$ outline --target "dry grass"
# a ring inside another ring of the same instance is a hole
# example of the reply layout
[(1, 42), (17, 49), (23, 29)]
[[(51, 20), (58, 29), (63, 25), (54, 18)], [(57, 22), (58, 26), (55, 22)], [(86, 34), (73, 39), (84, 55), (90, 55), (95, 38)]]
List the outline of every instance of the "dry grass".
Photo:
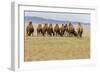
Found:
[(84, 33), (82, 38), (70, 37), (25, 37), (25, 49), (24, 60), (27, 61), (38, 61), (53, 60), (63, 60), (68, 59), (66, 60), (71, 59), (83, 59), (90, 58), (90, 41), (89, 30), (88, 32), (87, 28), (83, 28), (85, 29), (84, 32)]

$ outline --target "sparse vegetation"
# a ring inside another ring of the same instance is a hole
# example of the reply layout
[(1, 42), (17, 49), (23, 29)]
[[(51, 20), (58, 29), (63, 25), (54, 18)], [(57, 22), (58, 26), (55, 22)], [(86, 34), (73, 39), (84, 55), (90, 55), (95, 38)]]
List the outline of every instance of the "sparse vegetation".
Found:
[[(24, 59), (26, 61), (38, 61), (53, 60), (62, 60), (77, 59), (85, 59), (90, 58), (90, 27), (89, 27), (85, 25), (82, 27), (84, 27), (84, 31), (83, 36), (82, 38), (74, 37), (61, 37), (57, 36), (49, 37), (45, 36), (47, 37), (39, 36), (37, 38), (36, 34), (37, 36), (36, 32), (37, 33), (35, 30), (34, 35), (33, 37), (31, 36), (26, 36), (25, 34), (25, 48), (24, 52), (25, 50)], [(34, 25), (34, 29), (36, 30), (37, 26), (38, 25)]]

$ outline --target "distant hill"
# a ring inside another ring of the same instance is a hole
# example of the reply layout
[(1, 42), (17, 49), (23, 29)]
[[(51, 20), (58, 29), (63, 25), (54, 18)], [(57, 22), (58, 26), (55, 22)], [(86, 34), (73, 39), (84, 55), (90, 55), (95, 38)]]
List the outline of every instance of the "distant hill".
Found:
[[(71, 23), (76, 24), (78, 22), (69, 21), (65, 20), (67, 21), (56, 20), (52, 19), (48, 19), (40, 17), (37, 17), (33, 16), (35, 17), (31, 16), (25, 16), (24, 19), (25, 19), (25, 23), (28, 23), (29, 21), (33, 21), (32, 22), (37, 24), (42, 23), (40, 24), (45, 23), (53, 23), (51, 24), (55, 23), (54, 24), (58, 23), (59, 24), (63, 24), (71, 22)], [(83, 24), (89, 25), (89, 23), (80, 22)]]

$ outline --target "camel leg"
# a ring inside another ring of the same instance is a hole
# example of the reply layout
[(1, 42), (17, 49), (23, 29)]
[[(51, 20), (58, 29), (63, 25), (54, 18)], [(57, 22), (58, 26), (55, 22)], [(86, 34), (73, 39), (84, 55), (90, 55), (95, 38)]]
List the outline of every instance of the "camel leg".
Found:
[(33, 34), (32, 32), (30, 36), (33, 36)]
[(53, 37), (55, 35), (54, 31), (53, 33)]
[(80, 34), (80, 37), (82, 37), (82, 31)]
[(39, 35), (38, 31), (37, 33), (37, 37)]

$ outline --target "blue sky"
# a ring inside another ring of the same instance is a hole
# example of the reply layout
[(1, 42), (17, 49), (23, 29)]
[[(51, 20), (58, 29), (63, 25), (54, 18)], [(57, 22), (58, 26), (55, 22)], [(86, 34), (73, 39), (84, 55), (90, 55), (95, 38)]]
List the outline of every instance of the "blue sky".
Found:
[(57, 13), (47, 12), (43, 12), (29, 11), (25, 11), (25, 16), (33, 16), (40, 17), (48, 19), (60, 20), (65, 21), (72, 21), (79, 22), (90, 23), (90, 14), (86, 14), (72, 13), (66, 13), (68, 12), (64, 13)]

